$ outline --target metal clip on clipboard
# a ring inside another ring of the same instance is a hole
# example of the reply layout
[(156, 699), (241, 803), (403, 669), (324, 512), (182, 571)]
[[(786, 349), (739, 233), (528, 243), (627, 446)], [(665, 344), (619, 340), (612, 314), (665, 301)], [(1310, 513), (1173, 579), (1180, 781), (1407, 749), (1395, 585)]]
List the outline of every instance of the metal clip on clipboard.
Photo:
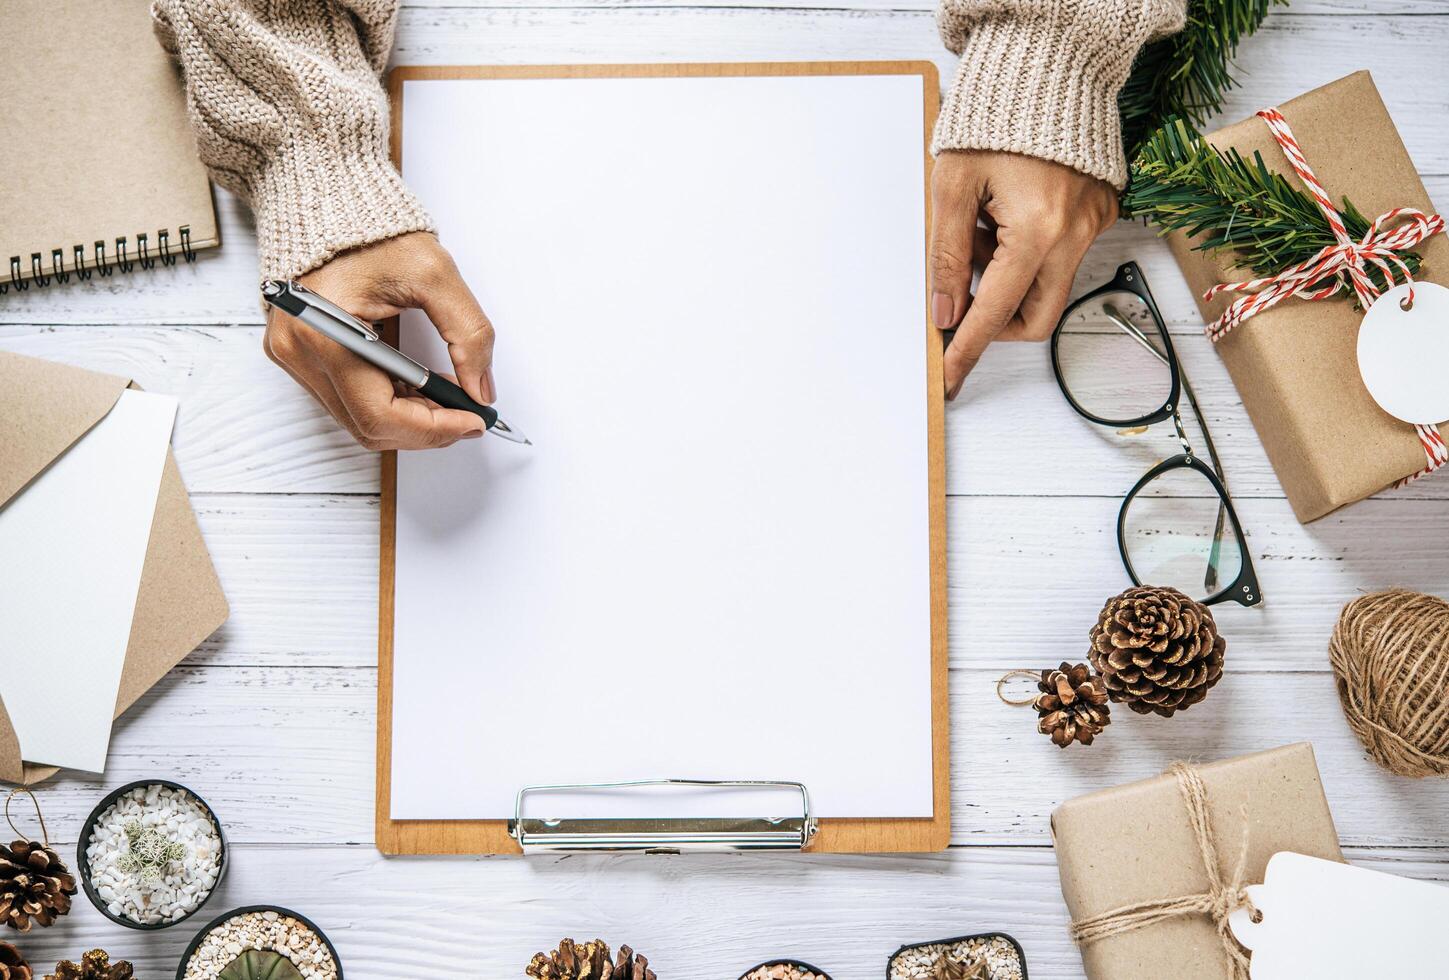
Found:
[[(640, 851), (645, 852), (803, 850), (818, 832), (818, 823), (811, 810), (808, 792), (803, 783), (788, 781), (726, 781), (679, 779), (529, 786), (518, 791), (514, 814), (507, 828), (525, 854), (566, 851)], [(523, 817), (525, 798), (531, 794), (639, 788), (656, 786), (681, 786), (727, 788), (787, 788), (799, 791), (802, 812), (800, 817), (768, 818), (687, 818), (569, 819)]]

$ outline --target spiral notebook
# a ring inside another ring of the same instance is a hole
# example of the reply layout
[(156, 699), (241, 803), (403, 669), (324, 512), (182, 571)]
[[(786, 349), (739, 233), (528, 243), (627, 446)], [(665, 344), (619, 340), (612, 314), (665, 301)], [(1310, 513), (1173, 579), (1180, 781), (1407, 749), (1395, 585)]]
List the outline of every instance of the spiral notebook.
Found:
[(0, 124), (0, 292), (176, 264), (220, 243), (208, 180), (196, 150), (178, 70), (153, 33), (148, 0), (9, 0), (0, 7), (0, 89), (7, 105)]

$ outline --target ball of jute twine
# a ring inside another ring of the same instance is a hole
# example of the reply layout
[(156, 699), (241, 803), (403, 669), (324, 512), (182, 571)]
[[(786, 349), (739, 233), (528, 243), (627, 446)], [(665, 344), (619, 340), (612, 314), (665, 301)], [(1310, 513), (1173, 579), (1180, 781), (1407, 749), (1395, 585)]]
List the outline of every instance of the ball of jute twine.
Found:
[(1343, 609), (1328, 648), (1343, 709), (1349, 723), (1374, 760), (1394, 774), (1417, 778), (1434, 775), (1449, 775), (1449, 602), (1431, 595), (1396, 589), (1367, 594), (1348, 603)]

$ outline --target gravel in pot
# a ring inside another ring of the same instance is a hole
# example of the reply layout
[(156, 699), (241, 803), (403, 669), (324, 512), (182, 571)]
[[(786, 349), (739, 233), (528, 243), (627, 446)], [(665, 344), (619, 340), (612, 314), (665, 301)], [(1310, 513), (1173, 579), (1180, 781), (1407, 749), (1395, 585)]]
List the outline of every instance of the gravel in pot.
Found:
[(315, 923), (298, 913), (279, 906), (259, 905), (235, 909), (213, 920), (192, 940), (182, 957), (176, 973), (176, 980), (342, 980), (343, 975), (340, 958), (331, 942)]
[(888, 961), (887, 980), (936, 980), (941, 977), (968, 980), (1028, 980), (1025, 957), (1019, 942), (1005, 933), (987, 933), (901, 947)]
[(832, 980), (825, 972), (803, 961), (785, 959), (766, 962), (741, 974), (740, 980)]

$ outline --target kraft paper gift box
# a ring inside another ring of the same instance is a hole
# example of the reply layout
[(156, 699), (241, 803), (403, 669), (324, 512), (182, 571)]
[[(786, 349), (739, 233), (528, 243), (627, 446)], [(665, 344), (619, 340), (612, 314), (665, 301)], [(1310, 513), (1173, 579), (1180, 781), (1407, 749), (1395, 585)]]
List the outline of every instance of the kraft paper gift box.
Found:
[[(1311, 302), (1293, 296), (1237, 326), (1215, 344), (1299, 521), (1305, 523), (1385, 489), (1425, 468), (1427, 458), (1413, 427), (1383, 412), (1364, 387), (1357, 364), (1356, 343), (1362, 313), (1349, 296)], [(1340, 209), (1345, 196), (1370, 220), (1398, 206), (1434, 213), (1433, 206), (1368, 72), (1361, 71), (1279, 105), (1311, 168)], [(1202, 296), (1214, 284), (1254, 278), (1251, 270), (1233, 268), (1233, 254), (1194, 251), (1190, 239), (1174, 233), (1169, 242), (1206, 322), (1213, 323), (1236, 296), (1228, 294), (1204, 303)], [(1250, 163), (1258, 151), (1268, 168), (1303, 186), (1263, 120), (1255, 116), (1214, 132), (1207, 140), (1220, 149), (1235, 148)], [(1449, 241), (1441, 233), (1414, 249), (1424, 260), (1418, 279), (1449, 285)]]
[[(1052, 814), (1052, 830), (1063, 895), (1074, 923), (1136, 903), (1180, 898), (1208, 892), (1210, 882), (1176, 777), (1165, 775), (1089, 794), (1064, 803)], [(1199, 767), (1223, 879), (1231, 878), (1248, 834), (1243, 884), (1261, 884), (1269, 857), (1282, 850), (1338, 861), (1343, 859), (1310, 744), (1299, 743)], [(1085, 971), (1090, 980), (1224, 980), (1230, 961), (1210, 916), (1193, 912), (1080, 946)]]
[[(228, 608), (174, 458), (168, 449), (146, 552), (114, 715), (118, 717), (226, 620)], [(125, 388), (134, 386), (128, 379), (0, 351), (0, 507), (4, 506), (111, 410)], [(27, 763), (8, 715), (0, 704), (0, 780), (31, 784), (55, 774), (56, 768)], [(36, 670), (55, 669), (38, 663)]]

